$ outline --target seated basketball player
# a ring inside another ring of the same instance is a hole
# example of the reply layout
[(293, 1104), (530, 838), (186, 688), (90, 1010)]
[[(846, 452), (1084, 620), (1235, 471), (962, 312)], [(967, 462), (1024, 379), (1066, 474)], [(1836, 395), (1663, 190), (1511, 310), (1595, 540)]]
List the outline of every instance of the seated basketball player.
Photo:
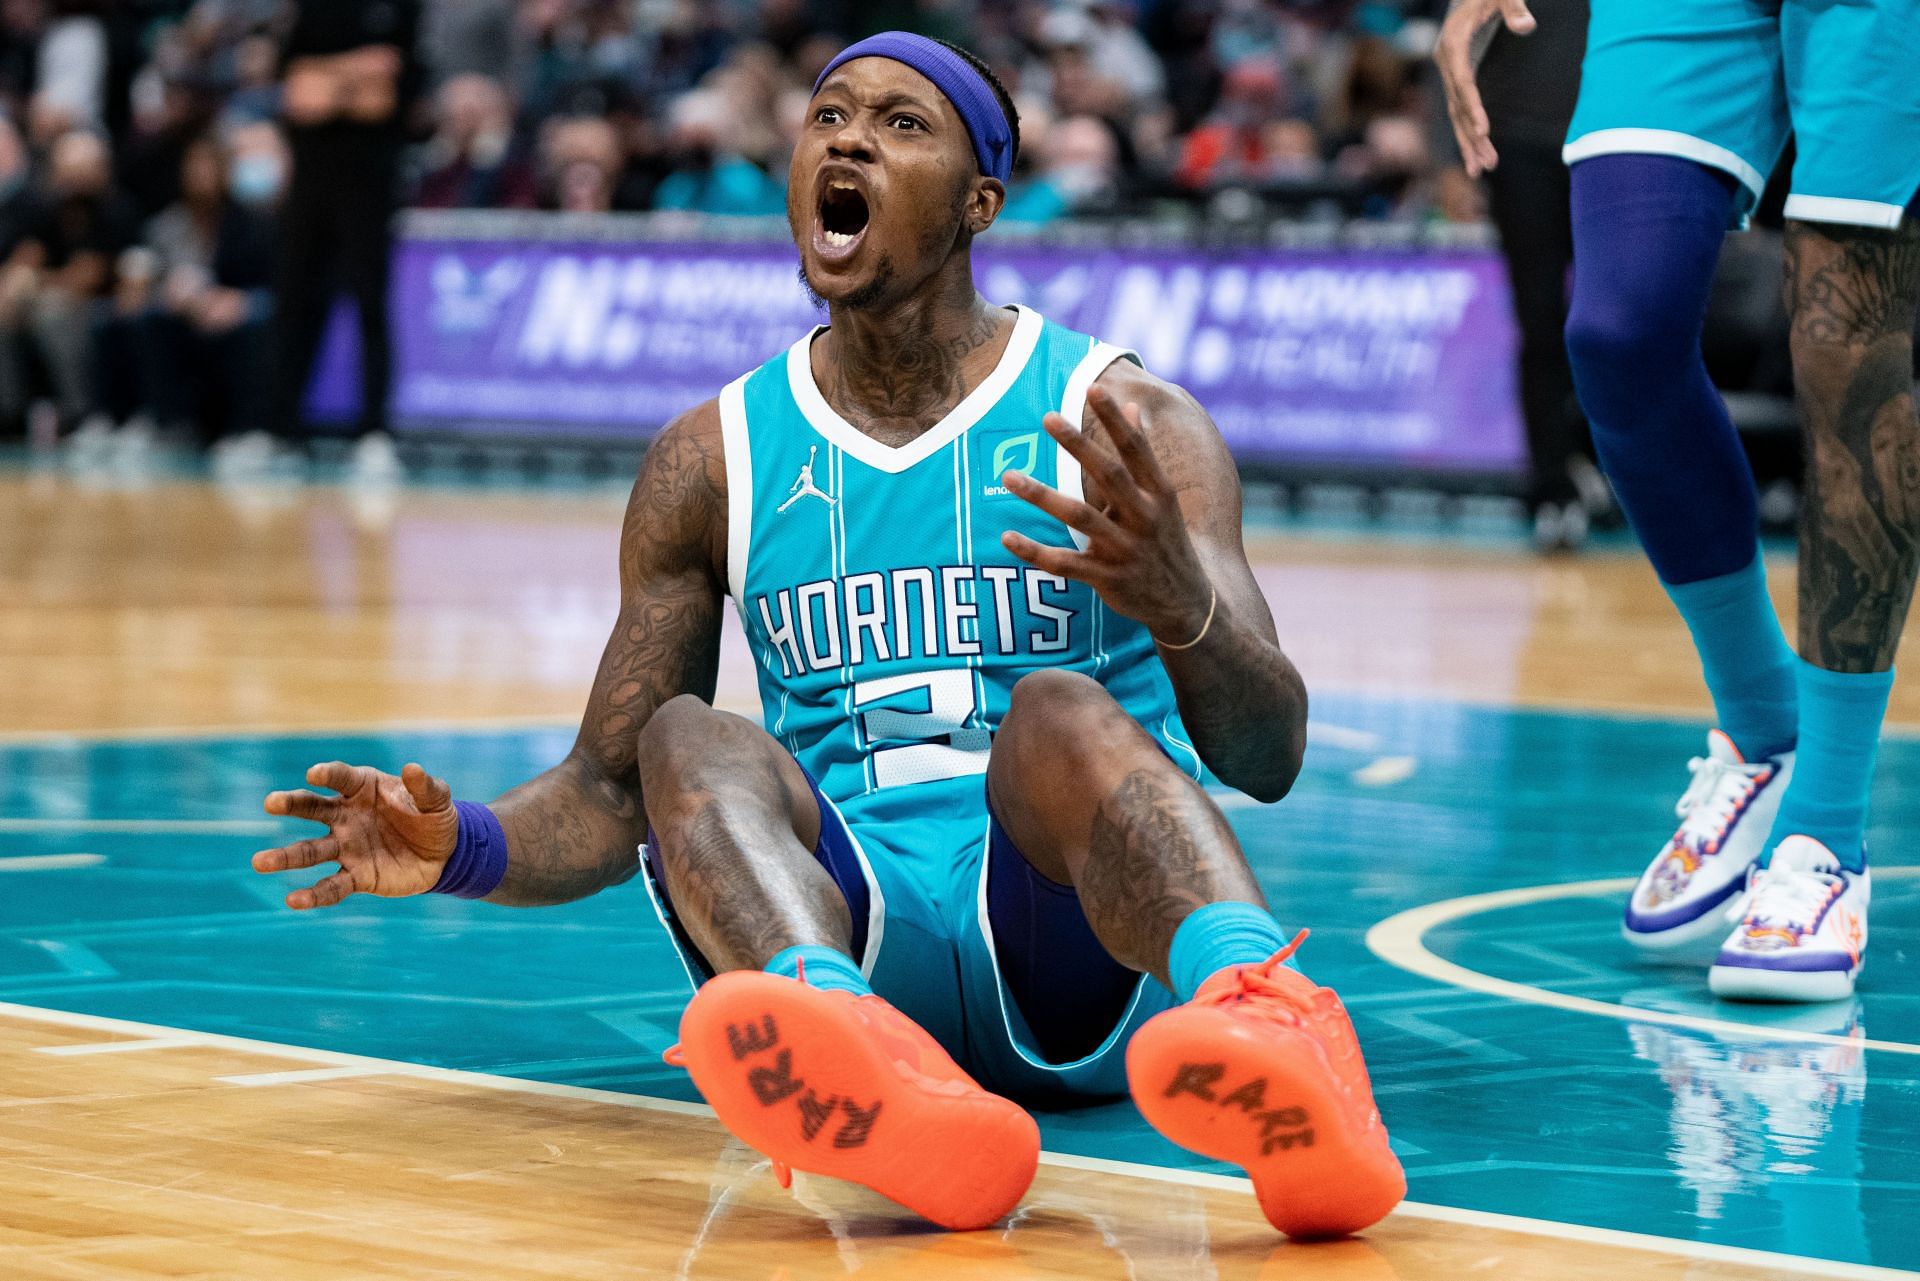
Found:
[[(1380, 1219), (1405, 1192), (1339, 1000), (1283, 964), (1291, 951), (1200, 772), (1267, 802), (1287, 793), (1300, 766), (1308, 703), (1242, 552), (1238, 478), (1218, 432), (1195, 402), (1121, 351), (975, 293), (969, 247), (1001, 211), (1018, 125), (1004, 91), (971, 55), (898, 32), (854, 45), (819, 79), (790, 173), (789, 214), (807, 282), (832, 322), (672, 423), (648, 451), (621, 535), (622, 605), (572, 754), (489, 805), (452, 801), (445, 785), (410, 763), (398, 777), (340, 763), (314, 766), (307, 781), (340, 793), (274, 792), (267, 811), (326, 823), (329, 834), (254, 856), (264, 873), (337, 861), (340, 870), (287, 896), (292, 908), (435, 891), (524, 906), (577, 899), (641, 872), (697, 986), (674, 1054), (731, 1132), (786, 1167), (855, 1180), (950, 1228), (988, 1225), (1018, 1202), (1037, 1168), (1038, 1128), (1012, 1100), (1133, 1095), (1150, 1122), (1178, 1144), (1246, 1167), (1272, 1223), (1296, 1236), (1350, 1232)], [(734, 597), (759, 671), (765, 728), (712, 708), (723, 596)]]

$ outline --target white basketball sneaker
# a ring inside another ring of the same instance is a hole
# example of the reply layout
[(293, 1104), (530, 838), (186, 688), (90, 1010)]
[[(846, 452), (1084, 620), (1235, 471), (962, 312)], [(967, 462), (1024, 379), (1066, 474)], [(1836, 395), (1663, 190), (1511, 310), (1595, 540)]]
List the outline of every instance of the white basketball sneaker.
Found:
[(1767, 867), (1753, 872), (1750, 895), (1736, 918), (1740, 922), (1725, 942), (1708, 976), (1714, 995), (1730, 999), (1806, 1002), (1841, 1000), (1850, 997), (1865, 954), (1870, 874), (1847, 872), (1827, 847), (1809, 836), (1787, 836), (1775, 849)]
[(1708, 755), (1690, 760), (1691, 782), (1675, 807), (1682, 824), (1640, 877), (1625, 909), (1622, 931), (1628, 941), (1644, 951), (1664, 953), (1710, 943), (1725, 927), (1724, 905), (1744, 888), (1749, 870), (1761, 853), (1793, 770), (1794, 752), (1749, 765), (1727, 735), (1715, 729), (1708, 734)]

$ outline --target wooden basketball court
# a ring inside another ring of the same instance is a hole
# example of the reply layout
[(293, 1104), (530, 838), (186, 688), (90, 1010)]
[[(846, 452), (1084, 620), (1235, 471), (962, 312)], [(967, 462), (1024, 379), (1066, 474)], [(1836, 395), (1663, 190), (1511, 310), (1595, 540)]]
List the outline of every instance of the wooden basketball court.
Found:
[[(583, 1277), (1333, 1279), (1876, 1277), (1920, 1266), (1920, 882), (1900, 874), (1920, 818), (1920, 691), (1899, 685), (1876, 800), (1876, 956), (1856, 1005), (1807, 1018), (1714, 1004), (1697, 973), (1633, 970), (1611, 931), (1619, 889), (1662, 835), (1707, 711), (1688, 641), (1644, 563), (1624, 541), (1579, 559), (1539, 560), (1501, 527), (1275, 525), (1251, 544), (1284, 641), (1316, 692), (1311, 768), (1287, 802), (1232, 813), (1283, 920), (1314, 926), (1305, 968), (1349, 999), (1412, 1187), (1409, 1204), (1361, 1239), (1319, 1246), (1282, 1243), (1235, 1177), (1156, 1141), (1125, 1104), (1041, 1118), (1050, 1155), (1021, 1210), (993, 1231), (944, 1235), (858, 1189), (802, 1176), (784, 1193), (759, 1157), (729, 1140), (658, 1056), (686, 990), (642, 898), (617, 890), (571, 907), (522, 913), (452, 902), (370, 902), (300, 918), (276, 906), (287, 887), (246, 871), (246, 854), (294, 829), (260, 814), (258, 794), (330, 754), (393, 768), (416, 756), (480, 799), (563, 753), (613, 612), (620, 489), (415, 488), (380, 495), (309, 486), (227, 493), (191, 478), (119, 490), (16, 469), (0, 476), (0, 1278), (486, 1279)], [(721, 703), (753, 710), (751, 668), (735, 634), (722, 664)], [(1791, 605), (1791, 566), (1776, 556), (1775, 595)]]

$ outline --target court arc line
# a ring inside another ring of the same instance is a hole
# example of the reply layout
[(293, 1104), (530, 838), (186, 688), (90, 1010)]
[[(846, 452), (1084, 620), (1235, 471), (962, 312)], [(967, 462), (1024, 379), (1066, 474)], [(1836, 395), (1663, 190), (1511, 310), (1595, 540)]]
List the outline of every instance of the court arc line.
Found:
[[(1425, 934), (1437, 927), (1468, 916), (1556, 899), (1621, 894), (1631, 890), (1637, 879), (1628, 877), (1532, 886), (1458, 897), (1410, 909), (1374, 924), (1364, 938), (1372, 954), (1404, 971), (1453, 987), (1521, 1002), (1631, 1022), (1642, 1022), (1756, 1039), (1839, 1046), (1920, 1056), (1920, 1044), (1860, 1038), (1666, 1011), (1644, 1009), (1569, 994), (1484, 974), (1439, 957), (1424, 945)], [(1875, 880), (1920, 878), (1920, 867), (1874, 868)]]
[[(176, 1039), (191, 1045), (225, 1048), (248, 1054), (358, 1069), (353, 1075), (414, 1077), (501, 1091), (568, 1099), (715, 1120), (707, 1105), (367, 1056), (87, 1014), (0, 1002), (0, 1017), (26, 1022), (115, 1033), (152, 1040)], [(1913, 1273), (1901, 1270), (1710, 1243), (1417, 1202), (1402, 1202), (1392, 1214), (1544, 1238), (1580, 1241), (1702, 1261), (1720, 1261), (1839, 1281), (1913, 1281)], [(1101, 1173), (1252, 1195), (1251, 1181), (1245, 1177), (1048, 1152), (1042, 1152), (1039, 1163), (1048, 1167)]]

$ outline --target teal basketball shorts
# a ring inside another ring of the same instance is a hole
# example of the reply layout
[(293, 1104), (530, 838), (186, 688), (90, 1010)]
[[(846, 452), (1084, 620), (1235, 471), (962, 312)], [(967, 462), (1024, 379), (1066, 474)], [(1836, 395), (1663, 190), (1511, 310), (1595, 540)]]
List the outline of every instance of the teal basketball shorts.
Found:
[[(1173, 993), (1154, 979), (1121, 968), (1095, 940), (1072, 888), (1050, 882), (1031, 867), (991, 810), (984, 780), (978, 776), (873, 792), (838, 805), (812, 784), (823, 822), (813, 857), (836, 882), (850, 909), (853, 955), (875, 991), (929, 1032), (980, 1083), (1009, 1097), (1040, 1103), (1120, 1097), (1126, 1092), (1125, 1048), (1138, 1026), (1176, 1003)], [(662, 872), (656, 838), (649, 832), (642, 873), (657, 912), (695, 988), (714, 973), (677, 918)]]
[(1881, 228), (1895, 228), (1920, 189), (1920, 4), (1913, 0), (1594, 0), (1580, 94), (1564, 153), (1568, 164), (1612, 153), (1666, 154), (1688, 158), (1737, 177), (1746, 195), (1738, 213), (1745, 220), (1792, 134), (1797, 146), (1785, 216), (1795, 219)]

